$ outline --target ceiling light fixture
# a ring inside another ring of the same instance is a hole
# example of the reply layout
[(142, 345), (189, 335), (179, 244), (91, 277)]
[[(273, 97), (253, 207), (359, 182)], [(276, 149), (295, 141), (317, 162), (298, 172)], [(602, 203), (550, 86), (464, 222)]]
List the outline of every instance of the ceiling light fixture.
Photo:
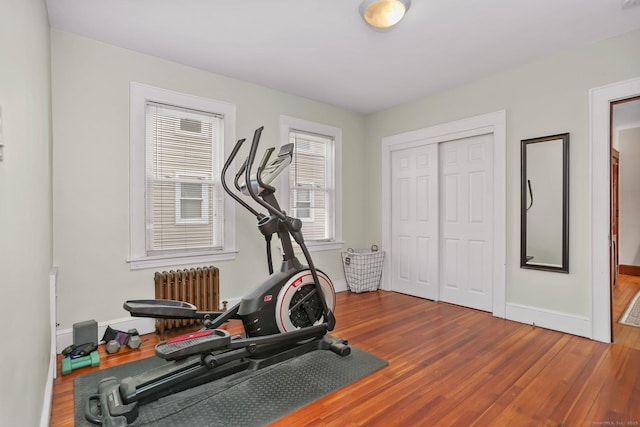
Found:
[(371, 26), (378, 29), (384, 29), (392, 27), (398, 23), (404, 16), (410, 5), (411, 0), (363, 0), (359, 9), (364, 20)]

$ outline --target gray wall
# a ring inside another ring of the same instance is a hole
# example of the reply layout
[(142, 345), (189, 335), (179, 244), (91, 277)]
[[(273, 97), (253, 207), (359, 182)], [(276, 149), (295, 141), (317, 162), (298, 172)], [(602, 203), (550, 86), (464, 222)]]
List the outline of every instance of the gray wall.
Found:
[(0, 2), (0, 101), (4, 144), (4, 159), (0, 164), (0, 260), (2, 304), (0, 320), (3, 330), (0, 370), (0, 383), (4, 385), (0, 402), (0, 426), (39, 426), (50, 357), (49, 276), (52, 249), (50, 155), (51, 148), (50, 113), (50, 56), (49, 27), (45, 3), (41, 0), (9, 0)]

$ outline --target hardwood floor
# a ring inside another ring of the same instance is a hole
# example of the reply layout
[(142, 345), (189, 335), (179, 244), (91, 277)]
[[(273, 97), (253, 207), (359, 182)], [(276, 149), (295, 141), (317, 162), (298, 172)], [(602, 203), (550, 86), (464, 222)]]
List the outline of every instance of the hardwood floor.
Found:
[(618, 275), (618, 283), (613, 292), (613, 318), (614, 330), (613, 328), (614, 342), (617, 344), (633, 348), (640, 350), (640, 328), (621, 324), (617, 322), (631, 300), (640, 289), (640, 276), (622, 275)]
[[(487, 313), (384, 291), (361, 294), (338, 293), (336, 315), (338, 323), (332, 334), (349, 340), (351, 344), (387, 360), (388, 366), (274, 422), (272, 426), (550, 426), (640, 425), (640, 329), (616, 324), (614, 330), (616, 343), (609, 345), (570, 335), (496, 318)], [(73, 378), (92, 369), (84, 368), (55, 380), (51, 426), (73, 426)], [(153, 349), (158, 340), (155, 335), (145, 335), (140, 350), (124, 349), (114, 355), (103, 354), (100, 369), (153, 355)], [(640, 278), (626, 276), (615, 289), (614, 320), (618, 319), (626, 304), (640, 287)], [(235, 333), (240, 326), (234, 321), (227, 327)]]

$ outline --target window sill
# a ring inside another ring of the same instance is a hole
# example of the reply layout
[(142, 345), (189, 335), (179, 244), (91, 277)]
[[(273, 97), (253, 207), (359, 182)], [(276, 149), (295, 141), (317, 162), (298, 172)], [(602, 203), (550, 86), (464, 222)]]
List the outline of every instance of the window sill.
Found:
[[(305, 243), (310, 253), (311, 252), (329, 251), (336, 250), (342, 250), (345, 243), (341, 241), (323, 242), (316, 242), (310, 241)], [(298, 245), (292, 240), (293, 247), (296, 254), (300, 254), (303, 252)], [(280, 244), (278, 244), (279, 251), (283, 249)]]
[(161, 268), (173, 266), (192, 264), (200, 264), (209, 263), (217, 261), (226, 261), (235, 259), (236, 250), (226, 250), (216, 252), (193, 255), (171, 255), (159, 256), (133, 257), (126, 260), (130, 265), (130, 270), (135, 270), (153, 268)]
[(344, 242), (340, 241), (333, 241), (331, 242), (305, 242), (310, 252), (326, 251), (335, 250), (340, 250), (343, 248)]

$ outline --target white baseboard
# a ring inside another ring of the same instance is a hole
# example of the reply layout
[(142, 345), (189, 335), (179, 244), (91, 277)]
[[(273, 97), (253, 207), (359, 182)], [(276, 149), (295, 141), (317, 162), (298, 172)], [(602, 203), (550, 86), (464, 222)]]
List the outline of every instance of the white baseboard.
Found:
[(57, 281), (58, 267), (52, 267), (50, 271), (50, 291), (49, 295), (50, 301), (50, 350), (53, 362), (53, 379), (56, 379), (55, 358), (57, 353), (56, 349), (57, 335), (56, 337), (57, 325)]
[(58, 267), (52, 267), (49, 278), (50, 320), (50, 360), (44, 392), (42, 409), (41, 414), (40, 427), (46, 427), (50, 425), (50, 418), (52, 402), (54, 381), (56, 377), (56, 328), (56, 308), (57, 286), (57, 279)]
[(522, 323), (529, 324), (544, 328), (558, 331), (584, 337), (591, 338), (591, 323), (588, 317), (571, 314), (513, 303), (506, 303), (506, 319)]
[(336, 280), (332, 280), (332, 282), (334, 286), (335, 292), (340, 292), (347, 291), (348, 289), (347, 283), (345, 279), (340, 279)]
[(50, 357), (49, 370), (47, 376), (47, 382), (45, 386), (44, 393), (43, 404), (41, 414), (40, 427), (48, 427), (50, 424), (50, 420), (52, 405), (53, 390), (54, 380), (56, 373), (56, 355), (52, 353)]

